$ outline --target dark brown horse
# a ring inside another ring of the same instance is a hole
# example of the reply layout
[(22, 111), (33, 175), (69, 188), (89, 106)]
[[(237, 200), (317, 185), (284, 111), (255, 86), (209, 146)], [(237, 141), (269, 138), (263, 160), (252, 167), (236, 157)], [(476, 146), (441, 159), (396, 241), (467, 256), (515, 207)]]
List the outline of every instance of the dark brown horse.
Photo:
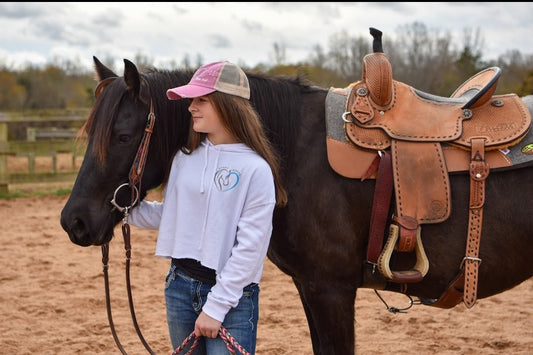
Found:
[[(281, 78), (249, 73), (252, 101), (260, 114), (270, 137), (283, 157), (283, 177), (290, 196), (288, 206), (275, 210), (274, 229), (268, 256), (282, 271), (291, 276), (298, 290), (306, 313), (315, 354), (353, 354), (355, 346), (354, 327), (354, 303), (357, 289), (363, 286), (363, 277), (375, 183), (372, 178), (364, 181), (342, 177), (329, 166), (326, 144), (325, 99), (329, 90), (304, 83), (297, 79)], [(128, 175), (138, 148), (152, 103), (156, 119), (141, 186), (140, 199), (144, 198), (147, 190), (158, 187), (163, 181), (173, 155), (185, 143), (190, 119), (186, 100), (168, 101), (165, 93), (167, 89), (187, 83), (193, 72), (154, 70), (139, 72), (134, 64), (125, 59), (124, 75), (119, 77), (94, 57), (97, 78), (108, 83), (98, 89), (99, 94), (85, 127), (88, 138), (87, 151), (71, 194), (61, 214), (61, 223), (73, 243), (82, 246), (101, 245), (113, 238), (113, 229), (124, 216), (110, 203), (118, 186), (128, 182)], [(486, 199), (479, 256), (482, 261), (479, 270), (477, 297), (481, 299), (510, 289), (533, 276), (533, 218), (533, 164), (519, 169), (492, 171), (486, 182)], [(422, 230), (422, 240), (430, 264), (429, 271), (422, 281), (410, 284), (402, 291), (425, 300), (439, 298), (458, 273), (464, 256), (468, 225), (469, 195), (469, 174), (458, 173), (450, 176), (452, 203), (451, 215), (442, 223), (425, 225)], [(395, 268), (408, 267), (413, 263), (413, 255), (403, 253), (394, 258)], [(385, 290), (400, 291), (402, 285), (387, 283)]]

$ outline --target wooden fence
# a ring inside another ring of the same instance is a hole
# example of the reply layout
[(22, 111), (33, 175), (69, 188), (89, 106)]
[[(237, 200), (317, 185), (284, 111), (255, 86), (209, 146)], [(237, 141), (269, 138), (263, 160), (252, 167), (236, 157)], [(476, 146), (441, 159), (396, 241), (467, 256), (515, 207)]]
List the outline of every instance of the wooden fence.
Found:
[[(77, 174), (76, 157), (83, 156), (85, 152), (85, 144), (76, 141), (75, 136), (88, 117), (89, 109), (81, 109), (77, 110), (44, 110), (24, 112), (0, 112), (0, 193), (7, 193), (9, 184), (68, 181), (74, 179)], [(24, 157), (28, 159), (28, 169), (24, 172), (13, 172), (8, 163), (8, 156)], [(56, 158), (59, 153), (70, 153), (72, 157), (72, 164), (70, 169), (59, 171)], [(35, 157), (52, 157), (52, 166), (50, 171), (35, 171)]]

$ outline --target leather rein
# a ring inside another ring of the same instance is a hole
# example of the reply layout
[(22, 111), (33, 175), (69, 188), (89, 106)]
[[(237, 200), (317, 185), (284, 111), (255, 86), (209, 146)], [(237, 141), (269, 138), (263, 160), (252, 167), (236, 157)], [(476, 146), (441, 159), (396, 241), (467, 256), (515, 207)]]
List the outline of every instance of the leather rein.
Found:
[[(128, 223), (129, 210), (138, 202), (141, 189), (141, 182), (146, 160), (151, 136), (155, 122), (156, 117), (154, 111), (153, 103), (151, 100), (150, 105), (150, 111), (147, 118), (145, 129), (134, 160), (129, 173), (129, 182), (122, 184), (116, 188), (113, 198), (110, 202), (113, 206), (112, 210), (116, 209), (123, 213), (122, 235), (123, 233), (126, 262), (126, 282), (130, 312), (137, 335), (146, 349), (150, 354), (155, 355), (155, 353), (146, 342), (141, 332), (136, 319), (131, 290), (130, 273), (131, 248), (130, 237), (130, 226)], [(106, 305), (109, 324), (115, 342), (122, 354), (127, 355), (127, 354), (119, 340), (115, 329), (112, 317), (109, 284), (108, 268), (109, 252), (109, 243), (106, 243), (101, 246), (106, 299)], [(117, 203), (116, 199), (118, 191), (127, 187), (131, 188), (131, 197), (129, 206), (121, 206)], [(119, 77), (110, 77), (100, 81), (95, 90), (95, 96), (97, 97), (106, 85)]]

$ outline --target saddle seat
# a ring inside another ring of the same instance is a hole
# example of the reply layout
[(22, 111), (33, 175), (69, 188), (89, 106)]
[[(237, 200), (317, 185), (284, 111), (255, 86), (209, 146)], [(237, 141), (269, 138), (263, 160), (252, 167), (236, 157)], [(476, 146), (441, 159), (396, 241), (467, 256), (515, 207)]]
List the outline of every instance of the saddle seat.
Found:
[[(477, 238), (478, 249), (481, 225), (479, 212), (484, 204), (484, 181), (487, 177), (490, 169), (485, 159), (485, 152), (504, 149), (516, 144), (527, 134), (531, 125), (531, 115), (517, 94), (494, 95), (501, 72), (498, 67), (488, 68), (469, 78), (448, 98), (429, 94), (393, 79), (391, 66), (385, 54), (375, 49), (380, 47), (381, 32), (377, 35), (371, 30), (374, 40), (374, 53), (364, 56), (362, 79), (351, 86), (344, 113), (342, 117), (346, 139), (359, 149), (377, 153), (390, 152), (392, 168), (392, 183), (396, 202), (394, 216), (390, 225), (388, 240), (378, 259), (371, 257), (366, 258), (372, 264), (377, 265), (382, 275), (392, 282), (404, 283), (421, 281), (430, 268), (423, 249), (420, 234), (421, 224), (444, 222), (449, 217), (451, 209), (451, 198), (447, 162), (442, 146), (452, 146), (470, 153), (469, 169), (471, 180), (469, 243)], [(412, 270), (392, 271), (388, 265), (392, 250), (406, 252), (416, 251), (417, 262)], [(470, 252), (467, 247), (466, 265), (477, 260), (477, 250)], [(465, 302), (469, 308), (475, 301), (475, 292), (469, 287), (469, 303)], [(364, 176), (369, 177), (377, 168), (376, 162)], [(467, 282), (470, 286), (474, 281), (469, 276)]]

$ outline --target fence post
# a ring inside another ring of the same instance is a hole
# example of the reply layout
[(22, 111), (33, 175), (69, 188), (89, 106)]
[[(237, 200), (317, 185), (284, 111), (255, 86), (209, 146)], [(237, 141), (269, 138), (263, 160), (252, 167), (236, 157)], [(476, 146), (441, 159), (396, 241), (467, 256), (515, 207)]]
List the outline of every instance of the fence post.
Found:
[(26, 130), (27, 141), (36, 141), (37, 132), (37, 128), (31, 127), (27, 127)]
[(0, 122), (0, 194), (8, 194), (8, 188), (9, 174), (7, 165), (8, 131), (7, 122)]

